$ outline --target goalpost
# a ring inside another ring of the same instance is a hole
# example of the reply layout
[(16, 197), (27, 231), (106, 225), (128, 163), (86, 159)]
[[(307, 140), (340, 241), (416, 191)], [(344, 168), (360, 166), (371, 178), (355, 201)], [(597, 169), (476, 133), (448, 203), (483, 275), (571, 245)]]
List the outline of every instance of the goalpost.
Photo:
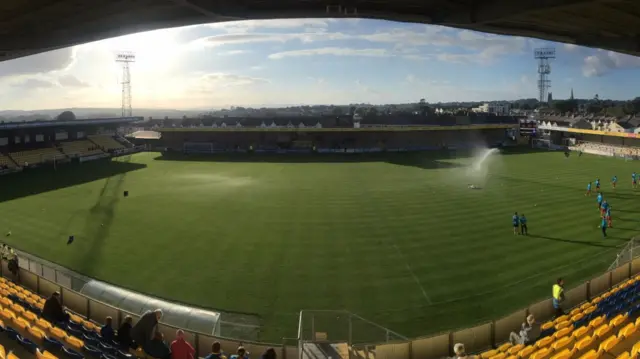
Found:
[(67, 158), (68, 157), (62, 154), (45, 154), (40, 156), (40, 163), (42, 163), (46, 164), (50, 163), (52, 164), (54, 169), (57, 170), (57, 166), (58, 162), (62, 161), (63, 163)]

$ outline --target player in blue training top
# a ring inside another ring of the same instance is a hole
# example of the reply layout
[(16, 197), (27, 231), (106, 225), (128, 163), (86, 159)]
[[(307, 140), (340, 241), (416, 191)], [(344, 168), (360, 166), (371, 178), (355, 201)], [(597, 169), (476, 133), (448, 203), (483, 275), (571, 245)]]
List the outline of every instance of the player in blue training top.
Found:
[(599, 192), (600, 188), (600, 182), (599, 178), (595, 180), (595, 186), (596, 192)]
[(638, 177), (635, 171), (634, 173), (633, 171), (632, 176), (632, 187), (635, 188), (637, 187), (637, 177)]
[(524, 214), (521, 214), (520, 219), (520, 224), (521, 234), (524, 235), (528, 235), (527, 219)]
[(597, 200), (597, 205), (599, 210), (601, 207), (601, 205), (603, 201), (603, 197), (602, 193), (598, 193)]
[(513, 231), (514, 235), (520, 234), (518, 233), (519, 225), (519, 217), (517, 212), (516, 211), (512, 218)]
[(602, 218), (601, 221), (601, 225), (600, 225), (604, 239), (605, 238), (607, 237), (606, 231), (607, 227), (607, 222), (605, 218)]
[(607, 221), (607, 227), (609, 228), (613, 228), (612, 225), (611, 211), (611, 207), (610, 204), (607, 208), (605, 213), (605, 217)]
[(615, 174), (612, 178), (611, 182), (612, 184), (613, 189), (617, 188), (616, 187), (617, 181), (618, 180), (616, 175)]
[(591, 194), (591, 188), (592, 186), (590, 181), (587, 186), (587, 190), (585, 194), (585, 196), (590, 196)]
[(605, 218), (606, 216), (606, 211), (609, 206), (609, 205), (606, 200), (603, 200), (603, 202), (601, 204), (600, 210), (601, 214), (601, 218)]

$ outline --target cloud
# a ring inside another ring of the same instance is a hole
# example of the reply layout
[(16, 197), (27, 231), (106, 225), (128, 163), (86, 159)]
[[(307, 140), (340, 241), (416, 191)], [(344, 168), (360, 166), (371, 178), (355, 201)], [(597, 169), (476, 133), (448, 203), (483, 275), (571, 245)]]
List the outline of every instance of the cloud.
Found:
[(567, 51), (573, 51), (577, 49), (578, 47), (578, 45), (573, 44), (569, 44), (567, 43), (563, 45), (563, 48)]
[(29, 78), (20, 82), (14, 83), (11, 86), (15, 88), (19, 88), (29, 90), (46, 89), (56, 87), (56, 84), (50, 81), (42, 79), (33, 78)]
[(323, 55), (346, 56), (382, 57), (388, 57), (393, 55), (388, 50), (384, 49), (358, 49), (348, 48), (327, 47), (323, 48), (310, 49), (286, 51), (272, 54), (267, 57), (270, 59), (281, 59), (289, 57), (297, 57)]
[(248, 76), (231, 74), (223, 73), (212, 73), (204, 75), (201, 79), (201, 83), (205, 86), (218, 87), (225, 87), (242, 86), (258, 84), (265, 84), (270, 82), (269, 80), (262, 78), (252, 77)]
[(269, 59), (276, 60), (291, 57), (300, 57), (326, 55), (337, 56), (377, 57), (400, 57), (413, 60), (420, 60), (425, 59), (428, 57), (420, 55), (398, 52), (382, 48), (375, 48), (359, 49), (351, 48), (329, 47), (324, 47), (322, 48), (295, 50), (274, 53), (268, 56)]
[(263, 29), (278, 29), (309, 28), (327, 28), (331, 22), (335, 22), (335, 19), (270, 19), (268, 20), (247, 20), (217, 23), (208, 25), (210, 28), (221, 29), (231, 32), (244, 32), (260, 28)]
[(232, 56), (250, 53), (252, 51), (248, 50), (232, 50), (230, 51), (222, 52), (218, 53), (218, 55), (225, 56)]
[(316, 41), (324, 41), (345, 40), (350, 38), (350, 36), (339, 32), (327, 33), (329, 32), (315, 32), (313, 33), (234, 33), (210, 36), (196, 41), (196, 46), (202, 45), (209, 46), (218, 46), (232, 44), (259, 43), (272, 42), (277, 42), (284, 43), (290, 41), (296, 40), (304, 43), (308, 43)]
[(44, 73), (63, 70), (69, 67), (74, 63), (75, 57), (75, 53), (74, 48), (70, 47), (70, 48), (61, 49), (17, 59), (1, 62), (0, 63), (0, 76), (8, 76), (26, 74), (31, 74)]
[(61, 86), (65, 87), (69, 87), (82, 88), (89, 87), (91, 86), (87, 83), (80, 80), (76, 77), (72, 75), (66, 75), (58, 77), (58, 82)]
[(640, 67), (640, 57), (633, 56), (609, 51), (598, 51), (592, 55), (585, 57), (583, 63), (582, 72), (585, 77), (597, 77), (602, 76), (614, 70), (636, 68)]

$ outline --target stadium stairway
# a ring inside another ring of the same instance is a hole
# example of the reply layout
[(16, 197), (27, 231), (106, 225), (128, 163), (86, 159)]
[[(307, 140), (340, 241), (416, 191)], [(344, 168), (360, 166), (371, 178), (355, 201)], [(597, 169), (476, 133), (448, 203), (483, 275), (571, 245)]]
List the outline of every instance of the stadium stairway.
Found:
[(640, 274), (603, 294), (575, 308), (568, 314), (542, 324), (540, 337), (535, 343), (525, 346), (506, 343), (495, 349), (483, 352), (479, 355), (480, 359), (570, 359), (574, 358), (585, 359), (638, 359), (640, 352)]

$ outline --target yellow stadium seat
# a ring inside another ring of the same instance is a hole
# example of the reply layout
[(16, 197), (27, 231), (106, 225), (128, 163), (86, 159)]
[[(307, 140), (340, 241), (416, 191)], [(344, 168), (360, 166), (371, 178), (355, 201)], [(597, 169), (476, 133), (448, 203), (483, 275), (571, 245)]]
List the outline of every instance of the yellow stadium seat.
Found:
[(7, 359), (19, 359), (19, 357), (18, 357), (12, 352), (11, 352), (7, 355)]
[(604, 322), (605, 321), (605, 317), (604, 316), (600, 316), (591, 320), (589, 323), (589, 327), (593, 328), (597, 328), (601, 326)]
[(510, 355), (517, 355), (524, 347), (524, 345), (522, 344), (517, 344), (508, 349), (507, 353)]
[(627, 351), (626, 351), (622, 353), (615, 358), (617, 359), (630, 359), (631, 357), (629, 352)]
[(550, 346), (554, 341), (555, 340), (553, 337), (549, 336), (550, 337), (545, 337), (538, 340), (535, 344), (536, 348), (542, 348)]
[(554, 321), (555, 325), (556, 324), (569, 320), (570, 317), (567, 315), (563, 315), (559, 317), (557, 317)]
[(574, 342), (575, 344), (575, 339), (572, 337), (566, 336), (559, 339), (553, 343), (551, 347), (554, 351), (555, 352), (559, 352), (565, 349), (568, 349), (573, 348)]
[(528, 358), (535, 350), (536, 352), (536, 347), (534, 346), (527, 346), (521, 350), (517, 355), (521, 358)]
[(46, 335), (46, 333), (39, 328), (37, 327), (30, 327), (29, 329), (28, 327), (28, 332), (34, 342), (39, 343), (43, 341), (43, 340)]
[(561, 322), (560, 322), (555, 325), (556, 330), (559, 330), (568, 327), (573, 324), (570, 321), (566, 320)]
[(67, 335), (66, 331), (56, 327), (51, 327), (49, 330), (49, 334), (50, 332), (51, 336), (58, 340), (64, 343), (67, 336)]
[(36, 326), (43, 330), (45, 333), (47, 332), (52, 328), (52, 324), (44, 319), (41, 318), (36, 321)]
[(553, 336), (556, 339), (558, 339), (566, 336), (570, 336), (571, 332), (572, 334), (573, 329), (572, 327), (568, 327), (559, 330), (554, 333)]
[(3, 307), (9, 307), (14, 303), (11, 300), (5, 297), (1, 297), (3, 298), (0, 298), (0, 305), (1, 303)]
[(70, 315), (70, 321), (76, 324), (83, 324), (84, 320), (80, 316), (73, 314), (69, 313)]
[(546, 348), (542, 348), (530, 355), (532, 356), (528, 357), (531, 359), (545, 359), (549, 357), (553, 351), (549, 348), (544, 347)]
[(594, 336), (598, 338), (602, 338), (606, 336), (612, 331), (612, 327), (607, 324), (603, 324), (594, 330)]
[(618, 335), (622, 337), (627, 338), (634, 334), (636, 331), (637, 330), (635, 324), (633, 323), (629, 323), (620, 329)]
[(621, 326), (624, 322), (625, 323), (628, 318), (626, 313), (622, 314), (620, 314), (615, 317), (609, 321), (609, 325), (613, 327), (613, 328), (617, 328)]
[(596, 307), (590, 307), (586, 309), (583, 312), (584, 315), (586, 315), (590, 314), (596, 310)]
[(578, 340), (581, 338), (591, 330), (592, 329), (586, 326), (584, 326), (574, 330), (571, 334), (571, 336)]
[(587, 303), (582, 304), (580, 307), (581, 310), (583, 311), (587, 309), (592, 307), (592, 304), (587, 302)]
[(487, 359), (498, 354), (498, 351), (496, 350), (491, 350), (484, 352), (479, 356), (483, 359)]
[(640, 351), (640, 342), (634, 344), (631, 351), (631, 355), (632, 357), (636, 357)]
[(496, 349), (500, 352), (505, 353), (506, 353), (508, 349), (510, 349), (513, 345), (510, 343), (505, 343), (501, 345)]
[(582, 309), (579, 307), (574, 308), (569, 314), (569, 317), (572, 317), (577, 314), (582, 312)]
[(554, 327), (554, 323), (552, 322), (547, 322), (541, 325), (541, 329), (542, 331), (550, 329)]
[(146, 354), (142, 348), (138, 348), (138, 349), (133, 351), (133, 353), (136, 357), (137, 358), (142, 359), (146, 359)]
[(23, 332), (23, 333), (27, 331), (27, 330), (30, 326), (29, 322), (25, 319), (21, 317), (16, 317), (15, 319), (14, 317), (13, 323), (16, 327), (17, 330)]
[(578, 321), (584, 317), (584, 314), (580, 313), (578, 313), (576, 314), (571, 317), (571, 321), (574, 322)]
[(594, 342), (594, 338), (588, 335), (587, 335), (582, 338), (575, 343), (574, 349), (579, 351), (583, 350), (590, 346)]
[(23, 307), (22, 306), (17, 304), (13, 304), (11, 307), (11, 310), (18, 316), (22, 314), (25, 311)]
[(0, 345), (0, 359), (6, 359), (6, 351), (3, 345)]
[(509, 356), (505, 359), (516, 359), (520, 358), (516, 355), (512, 355), (510, 356)]
[(65, 339), (66, 343), (68, 344), (76, 350), (79, 351), (81, 351), (84, 345), (84, 342), (81, 340), (75, 337), (71, 336), (67, 336)]
[(58, 357), (51, 353), (47, 351), (44, 352), (44, 353), (39, 350), (41, 349), (37, 349), (36, 351), (36, 355), (37, 359), (58, 359)]
[(89, 321), (85, 320), (83, 323), (84, 328), (93, 331), (99, 331), (100, 328), (93, 323)]
[(22, 315), (23, 318), (32, 323), (34, 323), (38, 319), (36, 315), (33, 313), (29, 311), (25, 311)]
[(592, 349), (580, 357), (579, 359), (596, 359), (600, 357), (600, 353)]
[(8, 322), (11, 323), (16, 316), (14, 312), (8, 309), (4, 309), (0, 312), (0, 316)]
[(572, 357), (573, 353), (568, 349), (563, 349), (563, 350), (559, 352), (555, 352), (555, 354), (549, 359), (569, 359)]
[(504, 359), (506, 358), (506, 354), (504, 353), (500, 353), (496, 355), (495, 355), (489, 358), (492, 359)]
[(618, 338), (615, 334), (610, 336), (601, 343), (598, 350), (601, 351), (608, 352), (612, 349), (620, 342), (620, 338)]

